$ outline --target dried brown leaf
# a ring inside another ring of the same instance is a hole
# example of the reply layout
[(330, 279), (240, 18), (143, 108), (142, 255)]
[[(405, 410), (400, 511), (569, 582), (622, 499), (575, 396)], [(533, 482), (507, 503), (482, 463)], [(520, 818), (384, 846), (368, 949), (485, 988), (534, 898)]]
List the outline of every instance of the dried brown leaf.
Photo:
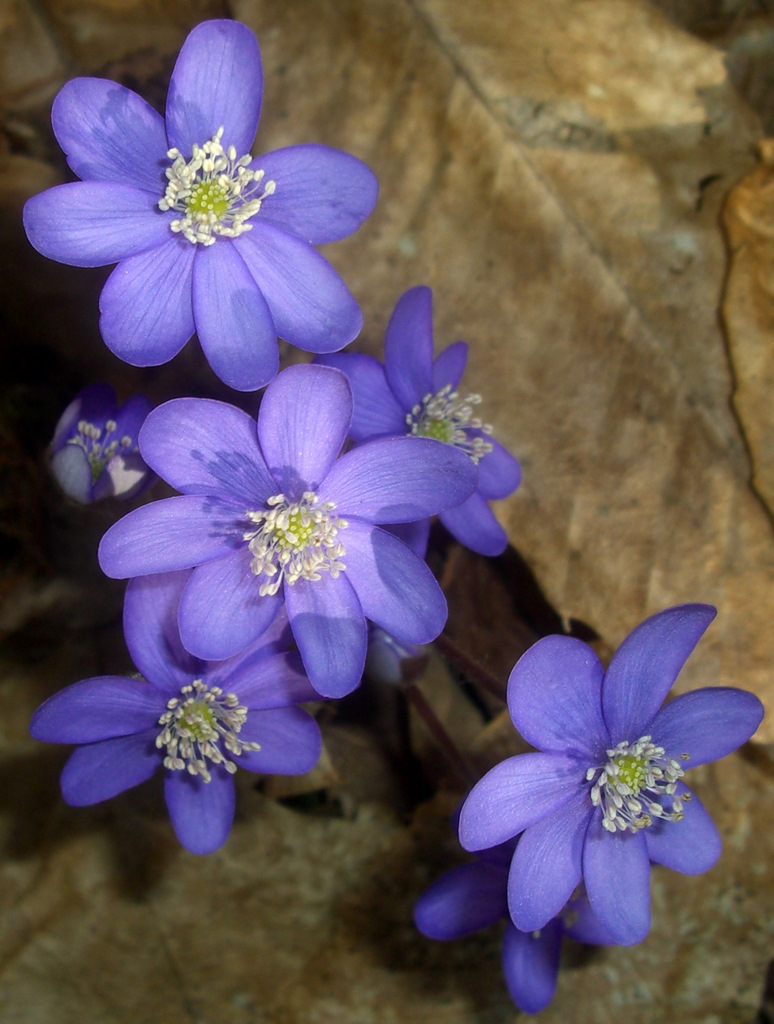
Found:
[[(259, 145), (269, 148), (305, 136), (349, 147), (375, 167), (381, 182), (380, 204), (365, 226), (331, 254), (358, 296), (367, 301), (367, 329), (358, 344), (380, 355), (383, 326), (401, 290), (421, 282), (434, 287), (436, 348), (463, 336), (471, 346), (469, 386), (484, 395), (483, 415), (524, 464), (524, 481), (518, 493), (498, 505), (501, 518), (559, 616), (584, 621), (613, 649), (648, 614), (681, 602), (704, 601), (718, 605), (719, 616), (682, 674), (678, 686), (743, 685), (768, 699), (774, 640), (769, 624), (774, 552), (770, 522), (749, 485), (749, 469), (742, 437), (729, 408), (731, 381), (717, 309), (726, 256), (717, 220), (724, 189), (750, 166), (757, 121), (728, 81), (720, 50), (683, 32), (646, 2), (493, 2), (484, 11), (450, 0), (336, 5), (307, 1), (281, 17), (273, 5), (242, 0), (233, 8), (264, 36), (274, 32), (277, 46), (267, 53), (267, 112)], [(764, 724), (760, 738), (774, 739), (774, 727)], [(304, 27), (316, 25), (313, 49)], [(586, 125), (579, 142), (570, 128)]]
[(774, 391), (774, 141), (765, 139), (760, 145), (760, 162), (730, 193), (724, 211), (724, 220), (731, 256), (723, 309), (735, 379), (734, 404), (745, 432), (753, 463), (753, 482), (770, 513), (774, 514), (774, 413), (771, 408)]

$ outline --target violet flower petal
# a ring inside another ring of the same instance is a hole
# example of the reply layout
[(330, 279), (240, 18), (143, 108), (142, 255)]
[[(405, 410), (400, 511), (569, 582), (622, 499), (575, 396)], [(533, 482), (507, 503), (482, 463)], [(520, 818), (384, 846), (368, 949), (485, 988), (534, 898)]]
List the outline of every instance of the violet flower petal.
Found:
[(30, 733), (33, 738), (47, 742), (85, 744), (133, 734), (152, 727), (158, 720), (165, 708), (165, 698), (145, 681), (115, 676), (103, 676), (80, 681), (61, 690), (50, 697), (36, 710), (30, 723)]
[(452, 391), (456, 391), (466, 368), (468, 355), (468, 345), (461, 340), (448, 346), (434, 359), (432, 370), (432, 389), (435, 394), (446, 386), (450, 386)]
[(158, 200), (164, 195), (166, 183), (164, 171), (169, 164), (166, 154), (168, 148), (164, 119), (140, 96), (121, 85), (109, 80), (94, 78), (75, 78), (64, 85), (53, 102), (51, 118), (55, 135), (73, 172), (82, 180), (120, 182), (148, 191)]
[(222, 143), (225, 150), (232, 144), (236, 149), (238, 158), (248, 153), (255, 137), (261, 109), (263, 78), (260, 51), (255, 35), (247, 26), (235, 21), (222, 19), (200, 23), (189, 34), (179, 53), (171, 78), (166, 107), (166, 123), (169, 145), (178, 149), (188, 161), (194, 144), (201, 146), (222, 126), (224, 130)]
[(349, 432), (351, 439), (357, 443), (379, 436), (402, 435), (407, 433), (406, 413), (398, 404), (387, 383), (383, 365), (373, 357), (359, 353), (332, 353), (315, 357), (315, 364), (336, 368), (345, 373), (351, 386), (354, 402), (353, 417)]
[(260, 743), (260, 751), (246, 751), (232, 758), (240, 767), (258, 773), (295, 775), (307, 773), (316, 765), (323, 747), (319, 728), (313, 717), (303, 709), (293, 706), (249, 712), (247, 719), (239, 735), (240, 739)]
[(164, 691), (167, 696), (193, 680), (202, 676), (204, 667), (184, 649), (180, 641), (177, 619), (177, 610), (182, 592), (190, 575), (189, 570), (136, 577), (129, 581), (126, 589), (123, 618), (124, 635), (127, 647), (138, 670), (150, 684)]
[(179, 610), (179, 624), (181, 641), (187, 650), (205, 660), (221, 660), (235, 655), (257, 639), (273, 620), (283, 602), (280, 595), (259, 596), (259, 579), (250, 571), (251, 553), (244, 545), (225, 557), (195, 567), (181, 599)]
[(587, 768), (598, 762), (611, 743), (601, 715), (600, 698), (604, 670), (594, 651), (586, 644), (574, 638), (562, 636), (548, 636), (537, 641), (519, 660), (512, 671), (508, 682), (507, 699), (510, 713), (515, 726), (528, 742), (539, 749), (567, 752), (586, 762)]
[(182, 495), (156, 501), (133, 510), (112, 526), (101, 539), (98, 552), (99, 563), (104, 573), (112, 578), (124, 578), (187, 568), (227, 555), (239, 547), (245, 547), (242, 537), (245, 528), (244, 514), (240, 505), (201, 495)]
[(561, 753), (527, 753), (508, 758), (491, 769), (473, 788), (461, 808), (459, 824), (459, 839), (464, 849), (474, 851), (497, 845), (511, 838), (570, 800), (584, 783), (584, 765), (574, 757)]
[(558, 978), (562, 936), (562, 930), (559, 921), (548, 924), (539, 934), (521, 932), (509, 923), (503, 936), (502, 962), (505, 981), (510, 995), (517, 1007), (525, 1013), (537, 1013), (549, 1005), (555, 993)]
[(631, 945), (642, 941), (647, 935), (650, 925), (650, 865), (646, 840), (642, 832), (609, 833), (601, 826), (602, 814), (598, 808), (587, 830), (583, 858), (583, 876), (592, 910), (617, 944)]
[(564, 934), (576, 941), (596, 945), (611, 945), (616, 943), (613, 937), (594, 914), (584, 890), (581, 896), (569, 901), (566, 911), (562, 916)]
[(235, 247), (225, 244), (215, 244), (211, 246), (197, 246), (193, 272), (192, 297), (195, 324), (200, 343), (210, 365), (219, 378), (230, 387), (242, 391), (252, 391), (267, 384), (278, 372), (279, 358), (275, 325), (266, 302)]
[[(250, 644), (236, 655), (224, 660), (208, 663), (208, 679), (211, 684), (220, 686), (225, 690), (233, 690), (250, 685), (250, 666), (258, 666), (280, 654), (291, 659), (292, 663), (291, 672), (303, 672), (299, 656), (295, 653), (289, 656), (288, 651), (293, 646), (292, 633), (283, 601), (280, 608), (270, 624), (260, 635), (254, 643)], [(317, 699), (316, 691), (315, 696), (308, 699)]]
[(117, 402), (114, 390), (108, 383), (97, 382), (86, 387), (71, 401), (58, 420), (51, 443), (51, 448), (55, 450), (65, 443), (67, 439), (76, 435), (78, 421), (85, 419), (90, 422), (103, 424), (115, 414)]
[(284, 590), (289, 620), (309, 679), (318, 693), (331, 698), (344, 696), (357, 687), (363, 672), (367, 649), (367, 625), (358, 599), (345, 572), (334, 578), (325, 572), (319, 581), (298, 580), (293, 586), (285, 585)]
[(95, 501), (107, 497), (119, 497), (123, 500), (129, 500), (142, 492), (154, 482), (155, 475), (150, 472), (138, 452), (119, 453), (107, 462), (103, 472), (95, 483), (93, 495)]
[(337, 506), (337, 514), (345, 517), (350, 515), (381, 524), (409, 522), (427, 517), (464, 501), (475, 489), (477, 477), (475, 466), (462, 450), (433, 439), (407, 436), (376, 439), (365, 443), (348, 452), (335, 463), (318, 492), (321, 501), (333, 500)]
[(362, 315), (359, 306), (339, 275), (325, 259), (306, 242), (270, 223), (255, 218), (250, 222), (251, 230), (232, 240), (267, 302), (279, 336), (300, 348), (312, 352), (332, 352), (340, 349), (357, 337), (362, 327)]
[(428, 287), (420, 286), (408, 290), (399, 298), (391, 317), (385, 334), (385, 369), (388, 382), (398, 402), (406, 411), (410, 411), (433, 391), (433, 350), (432, 291)]
[(541, 929), (560, 912), (581, 880), (583, 843), (593, 809), (587, 792), (581, 791), (567, 803), (525, 830), (516, 848), (510, 870), (508, 888), (508, 899), (510, 914), (515, 925), (523, 931), (532, 931)]
[(114, 418), (116, 426), (112, 436), (116, 437), (129, 436), (133, 441), (137, 439), (141, 428), (152, 408), (151, 404), (145, 396), (134, 393), (115, 412)]
[(77, 747), (71, 754), (62, 771), (60, 782), (64, 800), (72, 806), (87, 806), (110, 798), (147, 780), (161, 765), (163, 757), (155, 745), (155, 738), (160, 730), (158, 726), (131, 735), (113, 738)]
[(155, 475), (150, 471), (137, 451), (124, 454), (118, 453), (110, 459), (95, 483), (92, 497), (96, 501), (109, 497), (117, 497), (125, 501), (135, 497), (145, 491), (155, 481)]
[(698, 604), (688, 604), (667, 609), (645, 620), (625, 639), (614, 655), (605, 676), (602, 692), (603, 715), (613, 741), (634, 741), (643, 735), (651, 733), (651, 723), (684, 664), (717, 612), (712, 606)]
[(173, 236), (161, 246), (123, 261), (114, 269), (103, 288), (100, 298), (100, 331), (107, 346), (118, 357), (134, 366), (154, 366), (166, 362), (179, 352), (195, 331), (191, 299), (191, 282), (195, 247), (180, 237)]
[(424, 560), (427, 552), (431, 522), (430, 517), (412, 522), (387, 525), (386, 531), (405, 543), (420, 559)]
[(49, 463), (51, 472), (64, 493), (69, 497), (82, 504), (89, 504), (93, 499), (93, 491), (94, 483), (91, 465), (83, 448), (79, 445), (65, 443), (64, 447), (52, 454)]
[(652, 861), (684, 874), (693, 875), (704, 873), (714, 866), (720, 856), (722, 844), (721, 837), (711, 817), (699, 799), (684, 786), (678, 784), (678, 795), (690, 794), (690, 798), (683, 806), (685, 817), (679, 822), (654, 819), (654, 824), (644, 830), (648, 855)]
[(146, 460), (169, 484), (186, 494), (208, 494), (243, 503), (246, 510), (262, 507), (268, 497), (276, 492), (276, 483), (266, 467), (257, 438), (255, 420), (242, 410), (226, 403), (207, 399), (183, 398), (166, 402), (151, 412), (140, 433), (140, 447)]
[(272, 475), (277, 482), (277, 492), (294, 502), (306, 491), (316, 491), (333, 464), (346, 438), (352, 414), (352, 396), (346, 377), (338, 371), (314, 365), (293, 365), (284, 370), (265, 393), (258, 413), (257, 430), (264, 457)]
[(462, 865), (449, 871), (435, 882), (421, 895), (414, 908), (414, 921), (419, 931), (428, 938), (444, 941), (466, 936), (494, 924), (507, 914), (506, 887), (507, 873), (502, 869), (477, 861)]
[(654, 743), (664, 748), (668, 756), (675, 758), (687, 753), (690, 759), (686, 767), (690, 768), (720, 759), (737, 749), (753, 735), (763, 718), (764, 710), (760, 700), (751, 693), (734, 688), (714, 687), (696, 690), (679, 696), (662, 707), (653, 721), (651, 728)]
[(274, 180), (277, 186), (275, 192), (263, 201), (260, 213), (262, 219), (296, 235), (311, 245), (318, 245), (343, 239), (356, 231), (373, 210), (378, 192), (378, 181), (372, 171), (360, 160), (350, 154), (326, 146), (309, 144), (292, 146), (261, 155), (250, 167), (265, 170), (264, 181)]
[(506, 449), (490, 435), (485, 435), (481, 432), (474, 432), (485, 438), (488, 443), (492, 445), (492, 451), (488, 452), (478, 463), (479, 476), (478, 493), (488, 500), (494, 500), (506, 497), (518, 488), (521, 480), (521, 468), (517, 459)]
[(476, 491), (462, 504), (441, 512), (439, 518), (446, 529), (462, 544), (469, 549), (486, 556), (497, 556), (504, 552), (508, 544), (507, 534), (496, 518), (486, 499)]
[(235, 806), (235, 793), (233, 777), (220, 765), (213, 765), (211, 771), (211, 781), (207, 783), (183, 770), (165, 771), (164, 789), (167, 806), (174, 830), (181, 844), (193, 854), (207, 854), (219, 849), (227, 840), (233, 821)]
[(404, 667), (405, 663), (408, 659), (422, 656), (423, 650), (421, 646), (400, 643), (395, 637), (378, 627), (371, 627), (369, 631), (369, 638), (365, 672), (368, 677), (380, 685), (401, 687), (406, 683)]
[(250, 710), (266, 710), (287, 705), (319, 700), (319, 695), (310, 684), (298, 655), (283, 653), (267, 654), (265, 648), (261, 647), (253, 654), (238, 660), (237, 668), (230, 668), (235, 659), (229, 659), (225, 671), (217, 680), (217, 685), (226, 692), (233, 692), (238, 696), (240, 703)]
[(44, 256), (69, 265), (84, 267), (95, 267), (117, 262), (158, 247), (168, 240), (170, 216), (161, 212), (147, 192), (128, 184), (103, 181), (80, 181), (55, 186), (29, 199), (25, 205), (23, 217), (25, 231), (33, 247)]
[(357, 596), (365, 616), (404, 643), (428, 643), (440, 634), (447, 619), (447, 607), (444, 595), (426, 563), (416, 556), (407, 545), (384, 530), (351, 520), (347, 529), (339, 534), (345, 549), (344, 561), (348, 578)]

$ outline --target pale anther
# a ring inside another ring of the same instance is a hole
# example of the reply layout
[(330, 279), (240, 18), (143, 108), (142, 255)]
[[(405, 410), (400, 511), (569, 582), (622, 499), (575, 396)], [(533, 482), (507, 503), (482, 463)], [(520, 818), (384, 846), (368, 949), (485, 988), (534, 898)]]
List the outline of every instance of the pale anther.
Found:
[(194, 680), (191, 684), (181, 687), (180, 696), (171, 698), (167, 703), (167, 710), (159, 717), (158, 724), (163, 727), (155, 742), (157, 748), (167, 750), (162, 764), (169, 770), (184, 770), (208, 784), (211, 780), (209, 763), (222, 766), (232, 775), (236, 770), (236, 765), (223, 751), (237, 756), (246, 751), (261, 750), (258, 743), (238, 739), (238, 735), (247, 719), (248, 709), (240, 705), (237, 696), (232, 693), (224, 693), (218, 686), (208, 686), (200, 680)]
[(321, 579), (321, 571), (329, 572), (334, 579), (347, 567), (339, 560), (346, 554), (337, 534), (347, 526), (347, 521), (332, 515), (336, 507), (334, 502), (320, 502), (315, 492), (305, 492), (299, 501), (290, 501), (282, 494), (268, 497), (265, 509), (247, 512), (246, 517), (259, 528), (242, 534), (252, 554), (251, 570), (255, 575), (265, 577), (259, 588), (260, 596), (275, 595), (284, 581), (292, 585), (299, 579), (317, 581)]
[(448, 385), (435, 394), (429, 394), (405, 416), (410, 434), (432, 438), (462, 448), (476, 464), (485, 455), (493, 450), (493, 444), (476, 434), (471, 435), (469, 431), (476, 430), (489, 435), (492, 430), (491, 426), (481, 421), (474, 413), (474, 406), (481, 403), (481, 395), (471, 394), (462, 397)]
[[(677, 795), (677, 783), (685, 773), (676, 759), (667, 757), (664, 748), (654, 744), (651, 736), (643, 736), (634, 743), (622, 742), (606, 752), (608, 759), (603, 766), (591, 766), (586, 773), (586, 781), (593, 782), (590, 792), (591, 803), (602, 808), (602, 825), (608, 831), (637, 831), (653, 824), (654, 819), (677, 821), (683, 819), (683, 803), (690, 798), (690, 794)], [(687, 760), (690, 755), (682, 755), (681, 760)]]
[[(84, 452), (91, 468), (93, 481), (97, 480), (110, 460), (114, 457), (120, 448), (124, 454), (136, 453), (139, 449), (128, 436), (110, 439), (110, 435), (117, 429), (117, 423), (109, 419), (105, 424), (105, 432), (104, 437), (101, 429), (95, 425), (85, 420), (78, 421), (76, 435), (68, 440), (67, 444), (79, 446)], [(131, 448), (131, 452), (126, 451)]]
[[(252, 227), (247, 221), (258, 212), (264, 199), (275, 192), (276, 183), (270, 180), (263, 183), (264, 171), (247, 168), (253, 159), (249, 154), (239, 157), (233, 144), (224, 150), (221, 141), (225, 129), (221, 126), (213, 137), (200, 146), (194, 143), (189, 161), (177, 148), (170, 149), (166, 155), (174, 162), (165, 172), (168, 182), (164, 196), (158, 203), (161, 210), (176, 210), (184, 215), (170, 223), (171, 231), (182, 234), (189, 242), (212, 245), (218, 236), (235, 238)], [(262, 184), (263, 192), (257, 194)]]

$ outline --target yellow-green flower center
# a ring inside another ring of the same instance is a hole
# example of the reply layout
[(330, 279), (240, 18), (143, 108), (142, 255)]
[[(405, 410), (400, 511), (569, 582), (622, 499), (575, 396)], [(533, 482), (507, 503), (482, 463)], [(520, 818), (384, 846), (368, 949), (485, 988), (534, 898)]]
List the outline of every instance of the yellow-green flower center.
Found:
[(220, 220), (227, 211), (229, 203), (226, 189), (217, 181), (202, 181), (194, 186), (186, 202), (186, 209), (189, 216), (194, 217), (203, 215), (207, 216), (211, 215)]
[(450, 444), (454, 443), (454, 437), (455, 429), (451, 423), (444, 419), (423, 419), (419, 423), (415, 432), (417, 436), (430, 437), (445, 443)]
[(479, 434), (491, 434), (491, 427), (480, 420), (474, 413), (474, 407), (482, 401), (480, 395), (470, 394), (462, 398), (448, 385), (435, 394), (429, 394), (406, 415), (406, 422), (412, 435), (427, 437), (458, 447), (467, 453), (476, 464), (482, 457), (493, 449), (493, 445)]
[(211, 737), (216, 730), (216, 718), (204, 700), (198, 700), (186, 705), (181, 716), (177, 721), (177, 728), (180, 735), (187, 735), (196, 742), (200, 742)]
[(275, 525), (273, 529), (273, 536), (276, 543), (282, 548), (287, 550), (300, 551), (308, 545), (314, 533), (314, 524), (305, 512), (300, 507), (296, 507), (287, 515), (287, 525)]
[[(634, 832), (653, 824), (654, 820), (680, 821), (684, 816), (683, 803), (691, 798), (689, 792), (677, 792), (677, 783), (685, 773), (677, 760), (667, 757), (664, 747), (653, 744), (651, 736), (643, 736), (634, 743), (622, 742), (607, 752), (608, 761), (602, 766), (592, 766), (587, 770), (586, 780), (593, 783), (590, 792), (591, 803), (602, 808), (602, 825), (608, 832), (627, 831)], [(688, 760), (688, 755), (683, 753), (680, 760)]]
[(642, 758), (629, 754), (615, 758), (619, 778), (636, 796), (640, 791), (646, 779), (646, 768), (647, 762)]
[(340, 560), (345, 554), (344, 547), (338, 539), (338, 532), (347, 527), (347, 522), (331, 514), (335, 508), (334, 502), (320, 503), (314, 492), (305, 492), (299, 502), (289, 502), (282, 493), (268, 498), (265, 509), (247, 512), (246, 517), (259, 528), (242, 534), (252, 554), (251, 570), (255, 575), (265, 577), (258, 590), (261, 596), (277, 594), (283, 580), (292, 586), (297, 580), (320, 581), (322, 571), (327, 571), (335, 579), (346, 567)]
[(163, 761), (164, 767), (169, 770), (183, 770), (207, 783), (211, 781), (209, 762), (222, 765), (230, 774), (236, 772), (236, 765), (223, 751), (239, 756), (244, 751), (261, 749), (258, 743), (239, 739), (238, 735), (247, 719), (248, 709), (240, 705), (237, 696), (232, 693), (224, 693), (218, 686), (206, 686), (201, 680), (195, 680), (190, 684), (182, 687), (179, 696), (171, 698), (157, 723), (163, 727), (155, 741), (156, 747), (166, 751)]
[(249, 154), (238, 156), (234, 145), (224, 149), (221, 141), (224, 130), (221, 126), (213, 137), (200, 146), (195, 143), (189, 160), (175, 147), (166, 153), (172, 164), (165, 172), (168, 182), (165, 193), (157, 205), (162, 211), (179, 211), (183, 216), (170, 222), (170, 229), (195, 244), (212, 245), (218, 237), (236, 237), (252, 228), (248, 222), (260, 209), (263, 200), (275, 192), (275, 181), (265, 181), (262, 193), (257, 194), (264, 176), (264, 171), (251, 169), (252, 158)]

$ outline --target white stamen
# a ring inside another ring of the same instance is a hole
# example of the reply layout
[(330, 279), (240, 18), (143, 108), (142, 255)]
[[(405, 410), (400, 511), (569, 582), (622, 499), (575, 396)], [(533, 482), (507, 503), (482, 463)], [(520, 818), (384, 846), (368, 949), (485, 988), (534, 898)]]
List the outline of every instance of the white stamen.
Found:
[(429, 394), (406, 415), (406, 422), (410, 429), (409, 434), (433, 438), (460, 448), (466, 452), (475, 463), (479, 462), (482, 457), (493, 450), (492, 443), (479, 436), (469, 434), (470, 430), (479, 430), (486, 434), (491, 434), (491, 426), (482, 422), (474, 413), (473, 407), (481, 403), (481, 395), (471, 393), (463, 398), (448, 385), (435, 394)]
[(269, 497), (266, 509), (246, 512), (248, 519), (259, 526), (259, 530), (247, 532), (243, 535), (253, 556), (250, 568), (255, 575), (263, 575), (267, 578), (260, 585), (259, 594), (263, 596), (276, 594), (285, 579), (291, 586), (299, 579), (316, 581), (321, 579), (320, 573), (327, 570), (335, 579), (346, 567), (340, 560), (346, 552), (337, 537), (339, 530), (346, 528), (347, 521), (331, 515), (336, 506), (333, 502), (320, 503), (314, 492), (305, 492), (299, 502), (290, 502), (281, 494)]
[(247, 169), (253, 158), (248, 154), (237, 158), (237, 151), (233, 145), (224, 151), (221, 141), (224, 130), (221, 126), (213, 137), (201, 146), (193, 145), (191, 159), (187, 161), (177, 148), (170, 149), (166, 155), (174, 162), (165, 172), (168, 182), (164, 196), (158, 203), (161, 210), (177, 210), (185, 215), (170, 223), (171, 231), (182, 234), (190, 243), (213, 244), (217, 236), (236, 237), (252, 228), (247, 221), (259, 211), (263, 200), (275, 192), (276, 184), (273, 180), (265, 181), (261, 195), (255, 195), (264, 177), (264, 171)]
[(167, 703), (167, 709), (157, 721), (163, 727), (155, 742), (157, 748), (167, 748), (162, 765), (169, 770), (184, 770), (208, 783), (212, 780), (207, 761), (222, 765), (232, 775), (236, 770), (236, 764), (225, 756), (222, 747), (231, 754), (239, 756), (243, 751), (260, 751), (259, 743), (239, 739), (238, 735), (247, 718), (248, 709), (240, 705), (237, 696), (232, 693), (224, 693), (218, 686), (206, 686), (201, 680), (194, 680), (192, 684), (181, 687), (180, 697), (173, 697)]
[(77, 434), (68, 440), (66, 444), (72, 444), (81, 447), (85, 453), (91, 467), (93, 481), (97, 480), (110, 460), (115, 456), (119, 448), (123, 449), (123, 454), (132, 454), (137, 452), (138, 448), (128, 436), (110, 439), (110, 435), (118, 428), (115, 420), (108, 420), (105, 424), (105, 437), (99, 427), (85, 420), (80, 420), (77, 425)]
[[(603, 809), (602, 826), (611, 833), (628, 830), (634, 832), (651, 825), (654, 818), (679, 822), (684, 816), (683, 803), (691, 798), (689, 793), (677, 794), (677, 781), (684, 776), (684, 771), (677, 760), (667, 757), (664, 748), (653, 744), (651, 736), (643, 736), (634, 743), (621, 742), (614, 748), (606, 751), (608, 760), (604, 766), (591, 766), (586, 773), (586, 780), (590, 782), (597, 776), (590, 792), (591, 803)], [(670, 798), (671, 809), (667, 809), (662, 802), (664, 797)], [(680, 760), (687, 760), (690, 755), (682, 754)]]

